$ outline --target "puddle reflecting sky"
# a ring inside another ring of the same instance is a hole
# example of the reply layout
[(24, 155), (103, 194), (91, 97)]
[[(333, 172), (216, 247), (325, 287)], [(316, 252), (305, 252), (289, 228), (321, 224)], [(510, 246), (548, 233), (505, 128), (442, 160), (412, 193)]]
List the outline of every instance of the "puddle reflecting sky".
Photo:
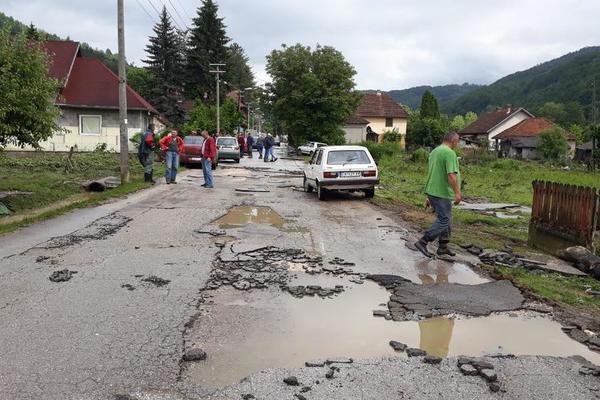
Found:
[(480, 355), (488, 353), (536, 354), (560, 356), (580, 355), (595, 363), (600, 363), (600, 355), (590, 351), (584, 346), (572, 340), (561, 331), (559, 324), (541, 316), (523, 313), (494, 315), (489, 317), (452, 319), (437, 318), (416, 322), (394, 322), (371, 316), (373, 310), (384, 308), (378, 305), (389, 300), (389, 293), (369, 281), (361, 285), (349, 284), (341, 279), (321, 276), (311, 282), (328, 288), (343, 283), (347, 286), (346, 292), (332, 299), (308, 298), (297, 299), (276, 290), (240, 292), (228, 288), (217, 291), (214, 298), (215, 304), (205, 306), (211, 322), (199, 320), (195, 328), (209, 357), (206, 362), (191, 365), (185, 378), (207, 387), (219, 387), (232, 384), (251, 374), (266, 368), (299, 367), (306, 361), (339, 356), (353, 357), (358, 359), (396, 354), (388, 344), (390, 340), (396, 340), (438, 356), (459, 355)]
[(222, 229), (238, 228), (250, 224), (261, 224), (274, 226), (278, 228), (283, 227), (284, 221), (282, 217), (272, 209), (269, 207), (245, 206), (238, 206), (230, 209), (228, 213), (213, 222), (218, 225)]

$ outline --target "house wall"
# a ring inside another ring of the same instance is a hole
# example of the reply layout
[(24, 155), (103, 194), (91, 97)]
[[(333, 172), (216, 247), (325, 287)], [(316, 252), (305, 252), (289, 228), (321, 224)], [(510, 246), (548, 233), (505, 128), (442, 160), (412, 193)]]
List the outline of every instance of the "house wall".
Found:
[(491, 142), (494, 137), (504, 131), (514, 126), (520, 122), (526, 119), (530, 118), (530, 116), (522, 110), (513, 115), (508, 119), (496, 127), (496, 128), (489, 132), (488, 139)]
[[(508, 141), (502, 141), (502, 149), (508, 148), (507, 156), (510, 158), (515, 158), (532, 160), (536, 160), (541, 158), (537, 151), (539, 137), (515, 137)], [(576, 145), (576, 141), (568, 141), (569, 149), (569, 156), (573, 157)]]
[[(64, 152), (69, 150), (73, 146), (79, 151), (93, 151), (98, 144), (106, 143), (109, 151), (120, 151), (120, 123), (118, 110), (100, 109), (72, 108), (61, 108), (61, 114), (58, 119), (58, 124), (61, 128), (65, 128), (66, 132), (58, 133), (46, 141), (40, 143), (43, 150), (48, 151)], [(148, 125), (154, 118), (148, 115), (146, 111), (128, 111), (128, 134), (129, 138), (146, 129)], [(99, 135), (91, 134), (80, 134), (79, 115), (98, 115), (102, 117), (101, 133)], [(19, 150), (31, 151), (31, 148), (20, 149), (14, 146), (7, 146), (6, 150), (18, 151)], [(135, 146), (129, 142), (129, 151), (135, 151)]]
[(386, 118), (382, 117), (362, 117), (369, 121), (369, 124), (368, 124), (375, 133), (379, 134), (379, 142), (381, 143), (383, 140), (383, 133), (396, 129), (400, 133), (402, 137), (400, 142), (403, 149), (405, 146), (405, 138), (407, 130), (407, 118), (393, 118), (393, 127), (386, 127), (385, 122)]
[(346, 143), (350, 144), (355, 143), (359, 143), (366, 140), (366, 125), (358, 125), (345, 125), (341, 128), (344, 130), (345, 134)]

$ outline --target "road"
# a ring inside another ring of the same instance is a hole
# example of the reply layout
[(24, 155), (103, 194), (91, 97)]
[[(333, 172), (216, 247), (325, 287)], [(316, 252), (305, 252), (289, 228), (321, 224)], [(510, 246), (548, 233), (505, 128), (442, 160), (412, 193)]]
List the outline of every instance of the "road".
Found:
[[(201, 170), (190, 170), (179, 176), (179, 185), (161, 185), (99, 207), (76, 211), (0, 238), (0, 399), (27, 399), (267, 399), (309, 399), (390, 398), (495, 398), (481, 377), (464, 377), (456, 370), (456, 356), (492, 354), (544, 355), (540, 357), (493, 358), (505, 398), (575, 399), (596, 397), (600, 390), (597, 379), (579, 373), (581, 360), (557, 358), (578, 355), (600, 364), (600, 357), (562, 333), (559, 325), (544, 315), (529, 312), (517, 289), (498, 285), (461, 262), (428, 261), (404, 245), (411, 233), (392, 215), (385, 214), (360, 196), (334, 196), (325, 203), (300, 190), (302, 162), (288, 159), (266, 164), (257, 158), (236, 164), (224, 164), (215, 172), (216, 189), (202, 188)], [(373, 274), (391, 274), (411, 281), (387, 289), (413, 292), (413, 305), (387, 310), (391, 292), (369, 277)], [(425, 368), (420, 358), (408, 358), (387, 345), (393, 339), (446, 358), (439, 367)], [(432, 285), (434, 300), (457, 308), (463, 315), (422, 319), (423, 312), (433, 315), (440, 306), (420, 297), (419, 285)], [(335, 379), (325, 379), (326, 368), (301, 368), (305, 362), (330, 357), (353, 358), (353, 364), (333, 363)], [(205, 361), (187, 362), (181, 358), (193, 349), (201, 349), (209, 355)], [(301, 380), (306, 392), (281, 382), (291, 372)], [(66, 270), (67, 281), (55, 282), (49, 279), (54, 272)], [(488, 304), (471, 314), (468, 304)], [(451, 296), (457, 290), (472, 297), (462, 299)], [(436, 294), (435, 288), (451, 288)]]

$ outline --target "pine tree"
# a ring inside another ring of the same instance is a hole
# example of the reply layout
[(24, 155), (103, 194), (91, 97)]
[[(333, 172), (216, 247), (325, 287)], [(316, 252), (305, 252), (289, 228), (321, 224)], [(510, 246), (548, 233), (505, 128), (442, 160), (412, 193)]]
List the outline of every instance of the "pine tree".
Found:
[(440, 119), (440, 114), (436, 97), (428, 90), (423, 94), (422, 98), (420, 112), (420, 118), (426, 118)]
[(41, 36), (39, 32), (33, 23), (30, 23), (25, 32), (25, 37), (29, 40), (35, 41), (39, 41), (41, 40)]
[(193, 21), (193, 25), (188, 44), (186, 78), (186, 97), (190, 99), (206, 98), (209, 101), (214, 100), (215, 96), (215, 79), (210, 73), (210, 63), (225, 63), (227, 60), (227, 45), (230, 39), (226, 35), (225, 26), (223, 22), (223, 18), (218, 18), (218, 6), (211, 0), (203, 0), (202, 5), (198, 10), (197, 16)]
[(184, 120), (185, 112), (182, 107), (183, 93), (183, 85), (182, 81), (183, 63), (181, 48), (181, 37), (172, 24), (166, 8), (163, 7), (160, 20), (153, 29), (156, 36), (150, 36), (150, 42), (146, 48), (148, 59), (144, 60), (151, 75), (150, 101), (174, 126), (179, 126)]
[(225, 79), (235, 87), (241, 89), (254, 86), (254, 76), (249, 64), (249, 59), (244, 50), (238, 43), (232, 43), (228, 49), (228, 54)]

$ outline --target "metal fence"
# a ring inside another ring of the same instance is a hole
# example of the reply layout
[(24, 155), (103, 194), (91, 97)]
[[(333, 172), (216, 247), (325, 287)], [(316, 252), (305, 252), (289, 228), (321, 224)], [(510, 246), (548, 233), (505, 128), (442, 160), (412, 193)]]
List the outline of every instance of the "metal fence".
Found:
[(563, 238), (570, 239), (590, 247), (593, 245), (595, 232), (600, 228), (600, 195), (598, 189), (543, 181), (533, 181), (533, 202), (531, 223), (536, 228)]

